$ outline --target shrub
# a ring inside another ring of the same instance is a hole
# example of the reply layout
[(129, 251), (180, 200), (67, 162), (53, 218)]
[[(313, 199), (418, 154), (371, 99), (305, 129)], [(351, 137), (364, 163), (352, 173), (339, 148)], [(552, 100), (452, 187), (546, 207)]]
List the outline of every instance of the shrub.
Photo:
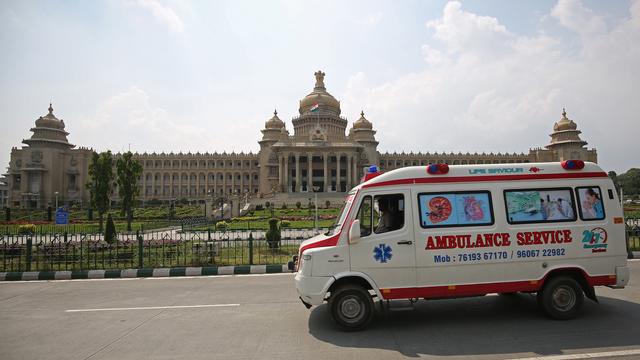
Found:
[(112, 244), (115, 242), (116, 238), (116, 229), (111, 214), (108, 214), (107, 219), (104, 236), (104, 239), (107, 243)]
[(271, 203), (268, 201), (266, 203), (265, 201), (265, 206), (268, 210), (271, 206)]
[(330, 208), (331, 204), (332, 203), (328, 200), (326, 200), (325, 205), (327, 209)]
[(300, 209), (302, 204), (301, 203), (300, 201), (297, 201), (296, 204), (295, 203), (297, 209)]
[(221, 221), (217, 223), (216, 222), (215, 229), (219, 231), (225, 231), (228, 227), (228, 223), (225, 221)]
[(287, 209), (287, 204), (285, 203), (283, 203), (281, 209)]
[(281, 229), (278, 225), (278, 219), (272, 217), (269, 221), (269, 229), (266, 233), (266, 240), (269, 247), (272, 250), (280, 248), (281, 233)]
[(36, 225), (34, 224), (26, 224), (22, 225), (19, 225), (18, 228), (18, 234), (21, 235), (31, 235), (35, 234), (36, 230)]
[(255, 209), (256, 211), (260, 211), (264, 209), (263, 205), (261, 204), (257, 204), (259, 205), (256, 205)]
[(291, 223), (289, 222), (291, 221), (285, 220), (281, 220), (280, 222), (280, 226), (281, 228), (285, 228), (289, 227)]

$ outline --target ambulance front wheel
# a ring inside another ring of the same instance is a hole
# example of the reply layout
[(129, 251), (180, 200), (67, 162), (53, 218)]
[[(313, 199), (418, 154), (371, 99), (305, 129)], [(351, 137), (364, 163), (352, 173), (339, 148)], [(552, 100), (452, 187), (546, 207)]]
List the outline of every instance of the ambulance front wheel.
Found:
[(363, 329), (369, 324), (373, 317), (374, 313), (374, 307), (372, 298), (368, 291), (362, 287), (357, 285), (344, 285), (333, 291), (329, 300), (329, 306), (331, 310), (331, 314), (335, 322), (343, 329), (349, 331), (354, 331)]
[(584, 295), (581, 287), (575, 279), (568, 277), (561, 276), (549, 280), (544, 286), (541, 292), (537, 294), (539, 304), (547, 315), (553, 319), (564, 320), (571, 319), (576, 317), (584, 301)]

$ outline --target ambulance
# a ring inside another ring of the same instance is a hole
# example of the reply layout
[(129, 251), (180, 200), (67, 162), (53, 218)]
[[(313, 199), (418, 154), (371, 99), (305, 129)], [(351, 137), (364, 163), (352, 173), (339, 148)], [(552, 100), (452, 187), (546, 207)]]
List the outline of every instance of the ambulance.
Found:
[(578, 314), (585, 297), (597, 302), (594, 286), (624, 288), (629, 280), (623, 213), (612, 182), (598, 165), (577, 160), (551, 163), (460, 165), (434, 164), (401, 168), (381, 174), (373, 165), (361, 183), (350, 191), (334, 226), (326, 233), (304, 241), (290, 266), (296, 272), (295, 283), (300, 299), (307, 308), (327, 302), (332, 317), (339, 326), (347, 330), (365, 329), (374, 316), (374, 301), (433, 299), (468, 297), (490, 294), (535, 293), (539, 306), (552, 319), (572, 319)]

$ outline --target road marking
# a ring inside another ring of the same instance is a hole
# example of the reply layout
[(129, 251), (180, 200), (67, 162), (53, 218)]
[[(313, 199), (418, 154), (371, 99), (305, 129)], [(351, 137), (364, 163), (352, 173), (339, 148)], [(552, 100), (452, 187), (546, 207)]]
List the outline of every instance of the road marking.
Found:
[(525, 358), (515, 358), (511, 360), (571, 360), (588, 359), (597, 358), (612, 357), (627, 356), (640, 355), (640, 349), (632, 349), (630, 350), (625, 350), (604, 352), (575, 354), (559, 355), (545, 356)]
[(88, 312), (111, 311), (119, 311), (142, 310), (148, 310), (171, 309), (199, 308), (225, 307), (237, 307), (241, 304), (209, 304), (207, 305), (195, 305), (173, 306), (165, 306), (143, 307), (114, 308), (107, 308), (85, 309), (79, 309), (65, 310), (65, 312)]
[(168, 280), (191, 279), (199, 279), (206, 278), (210, 279), (215, 278), (229, 278), (233, 277), (242, 278), (247, 277), (278, 276), (295, 275), (295, 273), (289, 272), (284, 273), (251, 274), (221, 275), (208, 275), (186, 276), (158, 277), (121, 278), (108, 278), (86, 279), (58, 280), (28, 280), (6, 281), (0, 281), (0, 285), (7, 284), (34, 283), (60, 283), (64, 282), (103, 281), (126, 281), (149, 280)]

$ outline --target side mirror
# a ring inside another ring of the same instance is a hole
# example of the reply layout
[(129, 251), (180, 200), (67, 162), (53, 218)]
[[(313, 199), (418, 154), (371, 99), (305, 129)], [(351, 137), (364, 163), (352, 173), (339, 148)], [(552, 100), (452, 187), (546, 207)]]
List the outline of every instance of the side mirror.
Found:
[(349, 243), (352, 244), (359, 242), (361, 235), (360, 228), (360, 224), (359, 220), (354, 220), (351, 224), (349, 231)]

